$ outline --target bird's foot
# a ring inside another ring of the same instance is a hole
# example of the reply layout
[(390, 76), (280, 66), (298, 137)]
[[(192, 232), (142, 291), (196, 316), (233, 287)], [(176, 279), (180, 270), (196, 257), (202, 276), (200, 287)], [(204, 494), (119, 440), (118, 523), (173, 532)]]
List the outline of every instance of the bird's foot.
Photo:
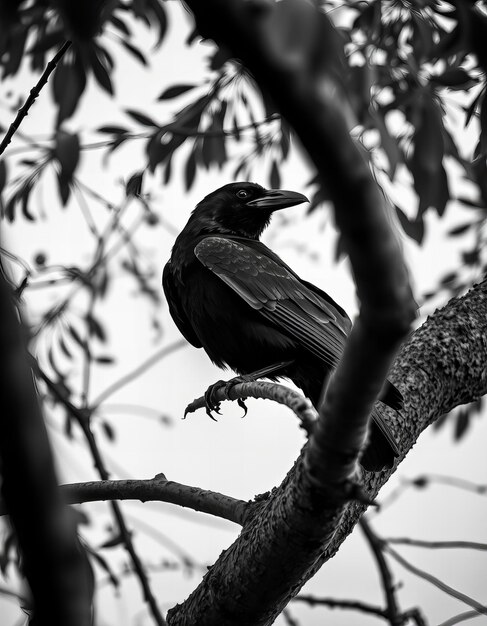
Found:
[(213, 411), (214, 412), (221, 415), (220, 406), (220, 402), (215, 397), (218, 390), (219, 390), (226, 385), (226, 381), (220, 380), (213, 384), (206, 390), (204, 394), (206, 411), (207, 414), (212, 420), (217, 421), (213, 415)]
[[(216, 399), (216, 395), (219, 390), (223, 388), (224, 394), (227, 399), (229, 399), (229, 392), (236, 384), (244, 382), (250, 382), (254, 380), (253, 375), (242, 375), (227, 381), (219, 380), (208, 388), (204, 395), (205, 398), (206, 412), (209, 417), (215, 421), (217, 421), (213, 415), (212, 412), (220, 413), (220, 401)], [(243, 399), (237, 398), (237, 404), (244, 410), (244, 414), (242, 417), (246, 416), (248, 409)]]

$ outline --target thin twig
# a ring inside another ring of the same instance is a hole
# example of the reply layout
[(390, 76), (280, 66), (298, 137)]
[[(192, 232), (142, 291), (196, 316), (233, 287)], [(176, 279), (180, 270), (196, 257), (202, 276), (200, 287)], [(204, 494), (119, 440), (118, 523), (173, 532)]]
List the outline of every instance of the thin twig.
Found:
[(187, 345), (186, 340), (178, 340), (160, 349), (142, 363), (108, 387), (95, 398), (91, 404), (92, 410), (98, 408), (102, 402), (112, 395), (118, 390), (144, 373), (164, 357), (173, 352)]
[(457, 624), (480, 616), (481, 614), (474, 610), (464, 612), (450, 618), (438, 625), (440, 626), (453, 626)]
[(487, 544), (483, 543), (458, 540), (460, 541), (451, 541), (447, 540), (443, 541), (430, 541), (413, 539), (405, 537), (404, 538), (398, 537), (400, 538), (383, 538), (382, 541), (389, 544), (396, 544), (407, 545), (426, 548), (437, 549), (447, 549), (451, 548), (454, 549), (458, 548), (463, 549), (472, 549), (484, 551), (487, 551)]
[(387, 607), (385, 614), (391, 626), (400, 626), (403, 622), (402, 616), (397, 603), (395, 593), (395, 587), (392, 573), (386, 561), (383, 551), (383, 544), (373, 530), (365, 517), (362, 517), (359, 523), (373, 553), (380, 573), (382, 585), (384, 591)]
[(451, 587), (439, 579), (425, 571), (418, 568), (410, 563), (399, 554), (392, 548), (386, 544), (384, 544), (384, 549), (399, 563), (407, 570), (421, 578), (429, 582), (445, 593), (461, 601), (475, 609), (478, 613), (487, 615), (487, 607), (474, 599)]
[(9, 144), (13, 136), (19, 127), (24, 118), (26, 117), (30, 108), (33, 104), (35, 100), (39, 95), (42, 88), (47, 82), (50, 75), (53, 71), (60, 60), (71, 45), (71, 41), (65, 41), (62, 46), (53, 58), (47, 65), (41, 77), (35, 86), (31, 90), (29, 95), (23, 106), (19, 110), (15, 119), (10, 126), (5, 136), (0, 145), (0, 156)]
[(326, 606), (330, 608), (336, 608), (356, 610), (366, 614), (372, 614), (387, 619), (387, 611), (379, 607), (355, 600), (342, 600), (331, 598), (317, 598), (313, 596), (301, 594), (292, 599), (293, 602), (300, 602), (305, 603), (311, 606)]
[[(151, 590), (148, 578), (141, 560), (135, 549), (132, 539), (131, 533), (127, 526), (120, 506), (118, 502), (112, 501), (109, 504), (121, 535), (122, 541), (131, 559), (135, 574), (139, 580), (143, 593), (144, 599), (148, 605), (155, 622), (159, 626), (166, 626), (166, 622), (159, 608), (156, 600)], [(109, 480), (109, 474), (106, 468), (95, 438), (93, 434), (88, 420), (84, 420), (83, 422), (79, 422), (84, 434), (90, 450), (96, 468), (102, 480)]]

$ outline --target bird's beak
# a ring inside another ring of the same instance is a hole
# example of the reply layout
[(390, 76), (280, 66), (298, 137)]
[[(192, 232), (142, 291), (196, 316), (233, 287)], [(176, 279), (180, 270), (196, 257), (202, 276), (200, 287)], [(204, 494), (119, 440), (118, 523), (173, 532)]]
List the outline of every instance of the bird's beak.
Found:
[(267, 208), (274, 210), (282, 209), (306, 202), (309, 202), (308, 198), (302, 194), (296, 192), (284, 190), (277, 190), (274, 189), (270, 190), (266, 190), (262, 197), (247, 202), (246, 205), (250, 207)]

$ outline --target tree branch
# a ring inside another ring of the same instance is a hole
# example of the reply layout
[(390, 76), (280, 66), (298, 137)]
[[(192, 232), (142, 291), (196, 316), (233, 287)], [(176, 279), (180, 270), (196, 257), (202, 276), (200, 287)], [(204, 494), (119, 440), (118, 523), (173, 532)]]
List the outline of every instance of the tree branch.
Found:
[(480, 614), (487, 615), (487, 606), (480, 603), (474, 599), (451, 587), (436, 577), (413, 565), (406, 560), (402, 556), (389, 546), (385, 545), (386, 551), (399, 563), (408, 571), (429, 582), (442, 591), (473, 608)]
[(331, 598), (319, 598), (303, 594), (301, 594), (293, 598), (293, 602), (298, 602), (305, 603), (312, 607), (317, 606), (325, 606), (331, 608), (337, 608), (355, 610), (366, 614), (375, 615), (384, 619), (388, 619), (386, 611), (379, 607), (362, 602), (353, 600), (342, 600)]
[(47, 65), (45, 70), (36, 85), (32, 88), (28, 97), (24, 104), (19, 110), (15, 119), (10, 126), (0, 145), (0, 155), (2, 154), (9, 144), (13, 136), (19, 127), (22, 121), (27, 115), (29, 110), (39, 95), (42, 88), (47, 82), (49, 77), (64, 54), (71, 45), (71, 41), (66, 41), (53, 58)]
[[(233, 522), (242, 525), (252, 504), (215, 492), (181, 484), (166, 479), (162, 473), (151, 479), (141, 480), (103, 480), (69, 484), (60, 486), (62, 496), (66, 504), (79, 504), (89, 502), (112, 500), (138, 500), (142, 502), (153, 501), (167, 502), (219, 517)], [(4, 502), (0, 502), (0, 515), (4, 515), (8, 512)]]
[(397, 603), (395, 593), (395, 586), (393, 580), (392, 573), (387, 563), (383, 552), (384, 548), (382, 543), (378, 538), (369, 523), (366, 517), (362, 517), (360, 521), (361, 528), (367, 540), (376, 560), (380, 575), (386, 601), (387, 608), (385, 615), (391, 626), (400, 626), (404, 621)]
[[(224, 387), (218, 389), (215, 394), (215, 401), (243, 399), (250, 397), (258, 399), (268, 399), (284, 405), (291, 409), (299, 419), (301, 427), (309, 434), (313, 431), (317, 420), (317, 413), (309, 399), (305, 397), (300, 393), (280, 384), (267, 382), (260, 380), (235, 384), (227, 392)], [(188, 413), (192, 413), (206, 406), (206, 401), (204, 396), (196, 399), (187, 406), (185, 410), (185, 417)]]
[[(335, 521), (333, 539), (321, 550), (316, 525), (321, 524), (321, 517), (311, 509), (305, 509), (309, 522), (301, 534), (291, 530), (276, 537), (276, 528), (284, 518), (284, 525), (292, 513), (288, 510), (297, 504), (293, 489), (302, 470), (304, 451), (282, 484), (274, 490), (256, 514), (247, 521), (242, 534), (209, 571), (200, 585), (182, 605), (168, 613), (168, 624), (202, 625), (214, 623), (238, 625), (246, 622), (254, 625), (271, 623), (289, 600), (296, 595), (303, 584), (316, 573), (325, 562), (334, 556), (363, 513), (364, 505), (350, 501), (341, 517)], [(391, 379), (401, 386), (405, 401), (404, 409), (399, 413), (388, 411), (388, 422), (401, 443), (400, 447), (404, 458), (422, 431), (439, 417), (459, 404), (473, 400), (487, 392), (487, 279), (462, 297), (453, 299), (444, 309), (436, 311), (421, 328), (415, 331), (398, 355), (391, 372)], [(248, 601), (267, 606), (268, 595), (279, 596), (278, 604), (264, 616), (240, 620), (237, 613), (226, 621), (226, 610), (235, 606), (234, 588), (239, 588), (239, 605), (248, 611), (247, 592), (253, 597)], [(366, 492), (371, 499), (376, 496), (381, 486), (386, 483), (394, 470), (377, 473), (364, 473)], [(301, 550), (307, 542), (315, 544), (316, 556), (312, 563), (303, 564)], [(257, 590), (252, 583), (255, 576), (263, 581)], [(413, 618), (420, 624), (422, 619), (419, 614)], [(207, 622), (205, 615), (212, 616)]]

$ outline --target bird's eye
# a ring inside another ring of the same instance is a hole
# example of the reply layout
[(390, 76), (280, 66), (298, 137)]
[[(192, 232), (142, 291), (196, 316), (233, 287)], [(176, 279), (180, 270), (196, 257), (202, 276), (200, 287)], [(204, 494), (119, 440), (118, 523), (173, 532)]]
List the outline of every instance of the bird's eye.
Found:
[(240, 189), (242, 190), (237, 191), (236, 196), (239, 198), (244, 198), (248, 197), (249, 193), (247, 191)]

